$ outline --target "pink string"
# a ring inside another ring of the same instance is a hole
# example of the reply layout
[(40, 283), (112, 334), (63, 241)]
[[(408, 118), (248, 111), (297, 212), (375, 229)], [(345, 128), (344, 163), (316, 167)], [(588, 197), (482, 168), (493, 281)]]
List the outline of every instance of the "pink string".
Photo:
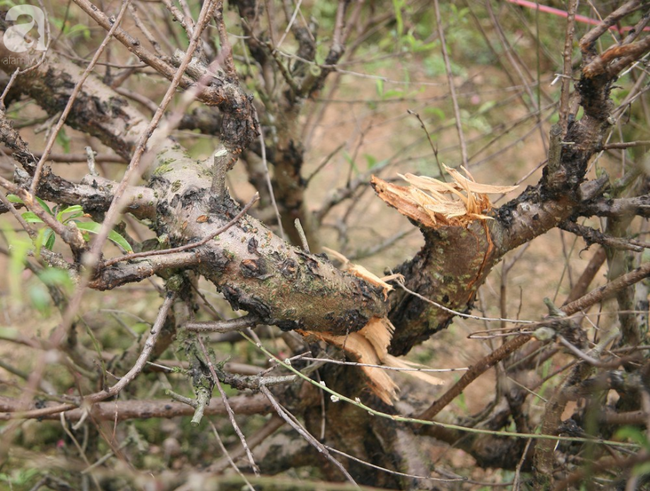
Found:
[[(551, 7), (539, 4), (535, 2), (524, 0), (507, 0), (511, 3), (521, 6), (558, 16), (564, 17), (568, 17), (568, 13), (565, 11)], [(600, 25), (601, 21), (580, 15), (575, 15), (575, 19), (576, 21), (592, 25)], [(628, 26), (620, 28), (611, 25), (610, 29), (620, 33), (632, 30), (634, 27)], [(650, 27), (646, 27), (643, 31), (650, 31)]]

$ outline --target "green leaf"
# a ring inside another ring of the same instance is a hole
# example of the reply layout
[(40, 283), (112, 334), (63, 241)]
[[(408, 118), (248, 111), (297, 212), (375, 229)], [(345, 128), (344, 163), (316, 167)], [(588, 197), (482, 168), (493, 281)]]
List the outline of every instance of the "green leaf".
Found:
[[(117, 245), (127, 252), (133, 252), (133, 250), (129, 243), (120, 235), (114, 231), (110, 231), (108, 238)], [(95, 234), (98, 234), (100, 231), (102, 226), (103, 225), (93, 221), (87, 222), (76, 222), (77, 227), (81, 230)]]
[(43, 223), (42, 219), (41, 219), (34, 213), (30, 211), (26, 212), (25, 211), (22, 215), (23, 219), (28, 223)]
[(7, 273), (3, 279), (8, 283), (12, 298), (18, 301), (22, 301), (23, 283), (22, 274), (24, 270), (24, 266), (28, 253), (33, 248), (32, 241), (20, 236), (14, 232), (12, 228), (3, 223), (2, 229), (9, 247), (9, 254), (10, 258)]
[[(81, 205), (71, 205), (73, 206), (64, 207), (57, 213), (56, 217), (57, 221), (65, 223), (67, 221), (74, 218), (77, 218), (83, 215), (83, 209)], [(67, 214), (71, 214), (73, 216), (67, 217), (65, 221), (63, 219), (63, 216)]]
[(376, 89), (378, 96), (382, 97), (383, 96), (384, 88), (384, 84), (383, 79), (377, 79), (376, 82)]
[(382, 99), (389, 99), (393, 98), (402, 97), (404, 96), (404, 91), (400, 89), (392, 89), (387, 91), (382, 94)]
[(624, 426), (615, 433), (615, 438), (618, 440), (628, 439), (646, 448), (646, 450), (650, 448), (650, 444), (646, 435), (644, 432), (635, 427), (629, 426)]
[(423, 44), (420, 42), (415, 47), (414, 45), (413, 50), (415, 53), (419, 53), (432, 50), (436, 48), (437, 48), (438, 42), (439, 41), (434, 41), (434, 42)]
[(403, 5), (403, 0), (393, 0), (393, 5), (397, 27), (397, 34), (399, 38), (402, 35), (404, 26), (401, 9)]
[(489, 100), (491, 101), (487, 101), (480, 106), (478, 110), (478, 114), (481, 114), (486, 112), (493, 108), (496, 104), (496, 100)]
[(12, 471), (10, 475), (5, 474), (5, 478), (6, 482), (19, 486), (24, 486), (35, 476), (40, 472), (39, 469), (33, 468), (28, 469), (19, 469)]
[(367, 165), (367, 169), (369, 170), (379, 165), (382, 165), (386, 163), (387, 159), (382, 159), (381, 161), (377, 160), (377, 158), (373, 156), (368, 154), (364, 154), (365, 159), (366, 157)]
[(49, 212), (47, 213), (53, 216), (54, 214), (50, 208), (45, 201), (44, 201), (40, 198), (37, 197), (35, 198), (45, 211)]
[(77, 34), (81, 34), (85, 40), (91, 39), (90, 38), (90, 29), (86, 26), (82, 24), (76, 24), (72, 26), (67, 30), (67, 35), (71, 37)]
[(146, 323), (140, 322), (138, 322), (131, 326), (131, 328), (135, 333), (140, 335), (146, 333), (151, 327), (151, 325)]
[(70, 291), (74, 288), (74, 284), (69, 274), (65, 269), (49, 267), (39, 272), (38, 277), (45, 285), (52, 286), (58, 286)]
[(45, 246), (46, 249), (51, 250), (53, 249), (56, 238), (56, 236), (51, 228), (46, 228), (44, 232)]
[(34, 241), (34, 245), (36, 249), (36, 254), (39, 256), (43, 247), (47, 249), (52, 250), (56, 237), (52, 230), (48, 227), (39, 230), (36, 238)]
[(445, 112), (440, 108), (433, 106), (429, 106), (424, 109), (425, 114), (433, 116), (442, 121), (446, 118)]
[(50, 298), (49, 294), (47, 290), (42, 284), (36, 284), (29, 287), (28, 291), (28, 295), (32, 305), (41, 315), (47, 316), (50, 311)]
[(16, 195), (14, 194), (8, 194), (7, 197), (8, 201), (12, 203), (23, 204), (23, 200)]

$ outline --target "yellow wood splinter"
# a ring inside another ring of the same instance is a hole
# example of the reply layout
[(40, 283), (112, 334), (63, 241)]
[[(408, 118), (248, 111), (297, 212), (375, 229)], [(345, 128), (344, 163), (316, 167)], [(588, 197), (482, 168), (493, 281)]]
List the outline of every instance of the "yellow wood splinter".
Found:
[(387, 300), (387, 294), (395, 288), (391, 285), (386, 282), (388, 281), (395, 280), (400, 281), (404, 280), (404, 276), (401, 274), (394, 274), (382, 277), (381, 278), (366, 269), (365, 267), (351, 263), (345, 256), (338, 252), (323, 246), (323, 250), (340, 261), (342, 263), (341, 270), (348, 272), (376, 286), (383, 288), (385, 300)]

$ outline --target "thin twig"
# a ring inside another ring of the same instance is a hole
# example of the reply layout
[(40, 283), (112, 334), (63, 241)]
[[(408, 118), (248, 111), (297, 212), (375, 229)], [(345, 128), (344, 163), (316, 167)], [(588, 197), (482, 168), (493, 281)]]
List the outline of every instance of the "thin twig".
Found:
[(564, 60), (559, 112), (559, 123), (562, 129), (562, 135), (566, 135), (570, 107), (569, 106), (570, 87), (572, 71), (573, 40), (575, 32), (575, 17), (578, 4), (578, 0), (569, 0), (565, 40), (563, 56)]
[(19, 187), (13, 183), (0, 176), (0, 185), (6, 189), (20, 197), (24, 205), (37, 216), (69, 245), (73, 252), (79, 254), (86, 248), (86, 244), (81, 233), (77, 227), (72, 223), (67, 226), (61, 222), (57, 220), (45, 210), (29, 191)]
[(141, 353), (132, 368), (114, 385), (105, 391), (97, 393), (85, 399), (90, 402), (97, 402), (113, 396), (117, 394), (127, 386), (130, 382), (134, 380), (143, 369), (156, 344), (157, 339), (165, 323), (166, 318), (175, 298), (175, 293), (168, 293), (162, 305), (159, 310), (157, 317), (150, 331), (150, 334), (146, 341)]
[(224, 333), (231, 332), (237, 332), (256, 325), (260, 322), (260, 319), (256, 316), (250, 314), (234, 319), (209, 322), (197, 322), (187, 323), (183, 328), (189, 331), (199, 333), (212, 332)]
[[(73, 163), (87, 163), (87, 153), (70, 153), (66, 154), (62, 153), (50, 153), (47, 160), (52, 162)], [(116, 163), (123, 164), (127, 163), (121, 156), (108, 154), (97, 154), (95, 157), (95, 163)], [(35, 158), (39, 158), (43, 155), (42, 152), (32, 152)]]
[(376, 465), (334, 448), (327, 445), (324, 446), (330, 451), (343, 456), (349, 459), (368, 467), (394, 475), (405, 477), (412, 479), (433, 481), (438, 482), (465, 482), (470, 483), (469, 479), (461, 476), (454, 478), (436, 478), (429, 476), (422, 476), (400, 472)]
[(227, 32), (223, 17), (223, 0), (218, 0), (215, 7), (214, 13), (214, 17), (217, 25), (217, 29), (219, 37), (219, 41), (221, 46), (221, 52), (220, 54), (223, 62), (223, 66), (226, 73), (232, 80), (236, 79), (237, 75), (232, 54), (232, 48), (229, 41)]
[(421, 368), (414, 367), (410, 368), (406, 367), (394, 367), (383, 365), (370, 364), (337, 360), (325, 358), (315, 358), (307, 356), (297, 356), (301, 360), (312, 361), (314, 362), (327, 363), (360, 367), (369, 367), (387, 370), (391, 370), (401, 372), (420, 372), (433, 373), (463, 371), (470, 369), (468, 367), (448, 368), (441, 369)]
[[(43, 417), (50, 414), (56, 414), (73, 409), (84, 403), (92, 404), (116, 395), (127, 386), (130, 382), (134, 380), (143, 369), (147, 361), (153, 350), (175, 296), (174, 294), (168, 294), (159, 310), (158, 315), (150, 331), (150, 335), (147, 339), (141, 353), (131, 369), (112, 387), (85, 397), (80, 402), (80, 404), (62, 404), (46, 408), (29, 411), (22, 411), (27, 401), (21, 400), (15, 411), (18, 414), (10, 416), (13, 418), (24, 418)], [(40, 376), (35, 379), (40, 380)]]
[(259, 469), (254, 460), (252, 453), (247, 445), (246, 440), (235, 418), (235, 414), (228, 402), (227, 396), (216, 373), (210, 357), (200, 336), (196, 336), (200, 347), (207, 362), (209, 370), (218, 389), (227, 411), (229, 419), (233, 428), (237, 434), (243, 447), (246, 449), (246, 454), (256, 476), (260, 475)]
[(461, 116), (456, 93), (454, 81), (448, 54), (440, 10), (439, 4), (439, 0), (434, 0), (434, 3), (438, 33), (441, 43), (441, 48), (444, 61), (453, 106), (460, 146), (462, 163), (466, 168), (468, 165), (468, 158), (467, 149), (462, 126)]
[(198, 45), (200, 35), (210, 19), (210, 14), (214, 3), (209, 0), (203, 4), (199, 18), (198, 27), (194, 32), (184, 56), (164, 96), (162, 101), (147, 128), (140, 137), (129, 166), (115, 192), (113, 200), (107, 212), (101, 229), (96, 238), (91, 251), (91, 264), (96, 263), (102, 248), (106, 241), (109, 233), (119, 216), (124, 205), (123, 195), (126, 189), (132, 182), (140, 176), (143, 170), (141, 160), (147, 149), (147, 143), (154, 131), (158, 126), (166, 109), (172, 100), (183, 76), (192, 59), (193, 54)]
[[(71, 440), (77, 449), (81, 458), (82, 458), (88, 469), (91, 465), (83, 448), (68, 427), (63, 412), (60, 415), (60, 422), (63, 429), (66, 434)], [(97, 489), (101, 491), (101, 487), (95, 475), (91, 473), (91, 477)]]
[(451, 309), (428, 298), (408, 288), (402, 282), (395, 280), (398, 286), (408, 293), (444, 311), (461, 317), (490, 322), (499, 322), (501, 323), (506, 322), (522, 324), (536, 324), (538, 321), (533, 321), (518, 319), (495, 318), (472, 315)]
[(294, 23), (301, 6), (303, 0), (299, 0), (296, 6), (288, 24), (282, 36), (275, 47), (274, 46), (274, 51), (279, 49), (286, 37)]
[[(531, 76), (527, 69), (526, 65), (522, 63), (516, 52), (513, 48), (506, 35), (501, 24), (496, 16), (492, 7), (492, 2), (486, 0), (485, 6), (496, 32), (503, 47), (503, 51), (510, 64), (516, 71), (530, 99), (530, 103), (535, 111), (539, 112), (539, 108), (537, 104), (537, 99), (534, 94), (530, 85), (529, 80)], [(504, 72), (509, 72), (504, 65)], [(525, 70), (528, 74), (528, 78), (524, 72)], [(524, 99), (521, 100), (527, 105)], [(539, 85), (538, 90), (540, 89)]]
[(23, 218), (21, 214), (17, 211), (13, 204), (8, 199), (5, 194), (0, 192), (0, 202), (8, 209), (24, 230), (25, 230), (32, 240), (36, 239), (37, 233)]
[(565, 221), (558, 226), (562, 229), (584, 238), (587, 244), (597, 243), (612, 249), (617, 249), (630, 250), (636, 252), (643, 252), (643, 250), (650, 247), (650, 243), (631, 239), (627, 239), (620, 237), (615, 237), (592, 228), (569, 221)]
[(130, 5), (129, 8), (132, 18), (135, 24), (143, 34), (152, 46), (154, 50), (158, 56), (164, 56), (164, 53), (162, 51), (158, 42), (140, 19), (137, 9), (132, 5)]
[(292, 418), (292, 415), (285, 410), (277, 401), (273, 395), (267, 387), (261, 385), (260, 391), (266, 396), (273, 406), (279, 416), (283, 419), (312, 445), (316, 448), (319, 453), (323, 455), (339, 469), (349, 482), (358, 487), (356, 482), (342, 464), (331, 455), (326, 447), (310, 434), (299, 422)]
[[(248, 444), (251, 449), (255, 448), (285, 424), (285, 421), (277, 415), (273, 415), (259, 431), (247, 439)], [(220, 473), (228, 466), (231, 460), (235, 460), (242, 457), (245, 453), (245, 449), (241, 444), (237, 448), (227, 453), (223, 452), (225, 456), (210, 466), (208, 470), (210, 472)]]
[[(320, 384), (303, 373), (299, 371), (283, 362), (266, 349), (260, 343), (256, 346), (268, 356), (307, 382), (347, 403), (351, 404), (376, 416), (399, 422), (410, 423), (417, 425), (427, 426), (433, 428), (438, 427), (473, 434), (490, 435), (502, 437), (510, 437), (540, 440), (549, 440), (573, 442), (591, 443), (595, 442), (593, 438), (574, 437), (566, 437), (546, 434), (499, 431), (431, 421), (385, 413), (362, 403), (358, 397), (354, 400), (325, 386)], [(605, 440), (597, 440), (598, 444), (629, 448), (640, 448), (640, 445), (636, 443), (623, 443), (619, 441)]]
[(309, 176), (305, 180), (305, 185), (304, 183), (305, 190), (310, 182), (323, 168), (332, 158), (337, 153), (345, 146), (345, 142), (343, 142), (325, 157), (323, 160)]
[(407, 113), (413, 115), (417, 118), (420, 123), (421, 127), (424, 131), (430, 145), (436, 161), (440, 173), (439, 177), (443, 182), (447, 182), (445, 176), (445, 172), (439, 159), (438, 154), (438, 148), (434, 144), (424, 122), (418, 113), (411, 110), (407, 108)]
[(650, 141), (634, 141), (630, 142), (623, 142), (611, 143), (603, 145), (602, 150), (618, 149), (625, 149), (638, 146), (646, 146), (650, 145)]
[(12, 74), (3, 91), (1, 95), (0, 96), (0, 106), (1, 108), (5, 108), (5, 99), (9, 91), (13, 85), (17, 77), (21, 72), (20, 68), (16, 68), (16, 69)]
[(285, 237), (280, 214), (275, 197), (270, 175), (266, 153), (266, 148), (263, 129), (257, 113), (253, 105), (253, 112), (259, 131), (259, 137), (262, 161), (265, 172), (265, 177), (273, 209), (275, 213), (280, 234), (280, 237), (285, 241)]
[(390, 247), (407, 236), (419, 230), (414, 227), (410, 227), (402, 232), (399, 232), (387, 238), (381, 242), (373, 246), (366, 249), (360, 249), (347, 256), (351, 261), (370, 257), (381, 252)]
[(248, 487), (251, 491), (255, 491), (255, 489), (237, 466), (232, 457), (226, 448), (221, 439), (214, 424), (210, 420), (209, 422), (216, 440), (229, 464), (234, 468), (237, 473), (244, 481)]
[(520, 482), (519, 484), (520, 478), (521, 470), (525, 461), (527, 457), (528, 451), (532, 442), (533, 441), (529, 439), (526, 444), (522, 453), (522, 455), (518, 464), (515, 471), (515, 475), (512, 484), (512, 491), (520, 491)]
[(597, 246), (598, 248), (574, 285), (564, 303), (565, 304), (572, 302), (583, 296), (586, 293), (587, 289), (606, 260), (606, 251), (602, 246)]
[(269, 41), (267, 45), (271, 55), (271, 57), (275, 62), (282, 76), (293, 92), (294, 94), (299, 95), (301, 92), (300, 87), (299, 87), (287, 68), (282, 62), (278, 54)]
[[(58, 346), (72, 322), (81, 305), (82, 299), (85, 291), (90, 282), (92, 270), (96, 267), (103, 247), (113, 227), (117, 222), (128, 197), (125, 193), (128, 187), (142, 174), (144, 166), (142, 160), (147, 148), (147, 144), (154, 131), (158, 126), (166, 109), (171, 102), (198, 45), (200, 35), (207, 24), (213, 5), (212, 0), (208, 0), (203, 3), (199, 17), (198, 27), (193, 34), (186, 52), (155, 114), (145, 130), (140, 136), (128, 167), (121, 181), (117, 187), (101, 228), (90, 251), (85, 257), (88, 273), (80, 279), (75, 292), (70, 301), (61, 321), (51, 336), (53, 343)], [(45, 366), (42, 362), (35, 372), (39, 377)], [(93, 12), (92, 7), (87, 5), (84, 10)], [(74, 0), (79, 4), (87, 0)]]
[(191, 37), (196, 27), (192, 15), (191, 10), (186, 0), (178, 0), (178, 4), (179, 3), (183, 9), (186, 21), (187, 29), (187, 34)]
[(311, 253), (309, 246), (308, 240), (299, 218), (294, 219), (294, 224), (300, 238), (302, 247), (307, 253)]
[(416, 417), (418, 419), (427, 420), (431, 420), (443, 409), (459, 395), (460, 395), (467, 386), (486, 371), (497, 363), (513, 353), (531, 339), (532, 336), (528, 334), (522, 334), (505, 343), (470, 367), (460, 380), (449, 389), (440, 397), (426, 410)]
[(603, 362), (588, 355), (565, 339), (562, 335), (557, 334), (555, 338), (556, 338), (558, 342), (576, 356), (585, 362), (591, 365), (596, 367), (607, 368), (614, 368), (620, 364), (621, 360), (616, 361), (615, 365), (607, 362)]
[(57, 137), (65, 122), (79, 94), (84, 83), (94, 68), (95, 65), (118, 28), (130, 4), (130, 0), (124, 0), (119, 13), (113, 24), (88, 65), (75, 86), (61, 115), (49, 138), (42, 155), (35, 169), (29, 192), (33, 195), (37, 194), (39, 182), (41, 177), (42, 169), (47, 158), (56, 141)]
[[(22, 411), (22, 407), (18, 401), (0, 396), (0, 420), (23, 419), (33, 419), (54, 420), (59, 418), (58, 414), (64, 411), (67, 421), (79, 421), (90, 412), (95, 421), (123, 421), (131, 419), (170, 418), (181, 416), (192, 416), (194, 409), (194, 400), (174, 402), (168, 399), (152, 400), (120, 400), (94, 403), (89, 409), (77, 407), (71, 403), (67, 409), (62, 409), (61, 405), (48, 407), (36, 410)], [(267, 399), (261, 395), (249, 396), (233, 396), (229, 401), (232, 408), (240, 415), (261, 415), (268, 414), (272, 409)], [(204, 415), (227, 415), (226, 409), (222, 401), (213, 399), (205, 409)]]
[(602, 286), (591, 291), (580, 298), (562, 307), (562, 309), (567, 315), (571, 315), (579, 311), (584, 310), (608, 297), (618, 291), (634, 284), (642, 280), (650, 275), (650, 262), (646, 262), (639, 267), (626, 274), (620, 276), (614, 280)]
[[(456, 397), (461, 394), (466, 387), (488, 369), (517, 350), (533, 337), (527, 333), (521, 333), (519, 336), (505, 343), (500, 347), (470, 367), (460, 380), (417, 418), (430, 420), (452, 401)], [(579, 299), (564, 306), (560, 309), (568, 316), (572, 315), (602, 300), (613, 293), (644, 279), (650, 275), (650, 261), (631, 272), (621, 276), (603, 286), (593, 290)]]
[(162, 0), (162, 2), (172, 16), (174, 21), (178, 23), (186, 33), (190, 36), (192, 35), (193, 26), (192, 25), (192, 18), (186, 19), (185, 15), (174, 5), (172, 4), (170, 0)]

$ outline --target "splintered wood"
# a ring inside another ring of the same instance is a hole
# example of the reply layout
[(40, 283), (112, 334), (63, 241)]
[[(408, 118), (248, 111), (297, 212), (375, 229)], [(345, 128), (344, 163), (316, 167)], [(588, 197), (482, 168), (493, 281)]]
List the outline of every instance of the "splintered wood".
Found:
[(452, 178), (454, 182), (448, 183), (429, 177), (410, 174), (398, 175), (411, 185), (406, 187), (393, 184), (373, 176), (370, 182), (380, 198), (406, 216), (428, 227), (434, 228), (446, 225), (463, 226), (474, 220), (486, 220), (491, 218), (486, 214), (493, 208), (487, 194), (502, 194), (515, 190), (518, 186), (496, 186), (477, 183), (466, 169), (461, 167), (467, 177), (463, 176), (459, 171), (448, 167), (443, 164), (444, 169)]
[(375, 286), (381, 287), (383, 290), (385, 300), (387, 300), (388, 292), (394, 289), (387, 281), (395, 280), (400, 281), (404, 279), (404, 276), (400, 274), (395, 274), (383, 277), (380, 278), (362, 266), (351, 263), (344, 255), (332, 249), (323, 246), (324, 251), (334, 257), (342, 263), (341, 270), (345, 271), (365, 280)]
[[(371, 183), (380, 198), (406, 216), (430, 228), (445, 226), (465, 226), (475, 220), (488, 220), (492, 205), (487, 195), (509, 193), (518, 186), (496, 186), (477, 183), (469, 172), (461, 167), (465, 175), (454, 169), (444, 166), (445, 171), (452, 177), (453, 182), (448, 183), (429, 177), (410, 174), (400, 175), (410, 186), (398, 186), (373, 176)], [(351, 357), (361, 364), (374, 365), (361, 367), (369, 379), (369, 386), (380, 399), (391, 405), (396, 398), (398, 387), (382, 366), (398, 368), (413, 368), (412, 364), (387, 354), (394, 329), (388, 318), (373, 317), (361, 330), (342, 336), (324, 332), (298, 331), (305, 336), (311, 335), (345, 350)], [(399, 275), (381, 278), (359, 265), (352, 264), (345, 256), (331, 249), (323, 248), (327, 253), (336, 258), (342, 263), (341, 269), (361, 278), (373, 285), (382, 288), (386, 300), (393, 287), (387, 281), (404, 279)], [(443, 384), (442, 380), (419, 371), (408, 371), (407, 373), (434, 385)]]
[[(398, 387), (384, 368), (383, 370), (379, 365), (396, 368), (416, 368), (417, 365), (404, 361), (388, 354), (388, 349), (394, 329), (388, 318), (373, 317), (361, 330), (344, 336), (334, 335), (329, 333), (302, 331), (302, 335), (312, 335), (328, 343), (344, 349), (357, 363), (376, 366), (362, 366), (361, 368), (369, 379), (370, 387), (377, 396), (387, 404), (392, 405), (397, 396)], [(442, 380), (423, 372), (413, 371), (407, 371), (408, 374), (433, 385), (440, 385), (444, 383)]]

